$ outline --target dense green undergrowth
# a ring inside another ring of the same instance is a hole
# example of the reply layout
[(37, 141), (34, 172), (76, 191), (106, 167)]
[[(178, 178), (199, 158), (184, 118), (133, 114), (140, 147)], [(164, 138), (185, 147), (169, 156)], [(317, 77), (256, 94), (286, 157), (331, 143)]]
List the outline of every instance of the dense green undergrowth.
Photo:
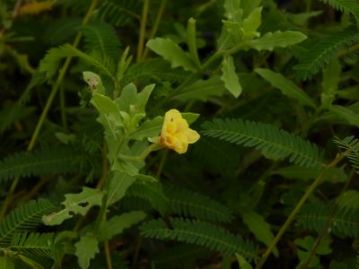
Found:
[(359, 268), (359, 142), (357, 138), (359, 123), (359, 3), (355, 0), (203, 0), (199, 1), (149, 0), (2, 0), (0, 4), (0, 133), (1, 137), (0, 182), (0, 269), (27, 268), (45, 269), (76, 268), (244, 268), (313, 268), (348, 269)]

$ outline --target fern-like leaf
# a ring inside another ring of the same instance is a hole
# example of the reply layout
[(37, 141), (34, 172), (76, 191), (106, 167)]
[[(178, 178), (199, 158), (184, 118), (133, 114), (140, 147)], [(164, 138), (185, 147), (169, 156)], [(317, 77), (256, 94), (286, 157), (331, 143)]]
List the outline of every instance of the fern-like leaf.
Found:
[(152, 182), (137, 180), (128, 190), (126, 193), (126, 197), (133, 197), (140, 198), (149, 202), (153, 208), (157, 210), (162, 214), (166, 214), (169, 210), (168, 198), (167, 197), (164, 192), (161, 184), (157, 182)]
[(359, 170), (359, 139), (358, 139), (353, 136), (349, 136), (341, 140), (339, 139), (335, 139), (334, 141), (338, 146), (340, 148), (348, 152), (346, 156), (347, 157), (354, 168)]
[(149, 82), (154, 80), (157, 82), (163, 82), (163, 80), (174, 82), (182, 81), (186, 78), (187, 72), (178, 68), (176, 69), (171, 69), (170, 65), (168, 62), (161, 59), (154, 59), (149, 61), (136, 63), (130, 66), (124, 75), (123, 82), (125, 85), (131, 82), (136, 81), (147, 81)]
[(103, 62), (98, 59), (100, 57), (93, 57), (77, 49), (69, 44), (65, 44), (65, 45), (55, 48), (50, 49), (42, 60), (39, 67), (39, 72), (46, 74), (47, 79), (51, 79), (56, 73), (61, 61), (62, 60), (67, 57), (78, 57), (89, 65), (93, 66), (95, 68), (102, 73), (109, 77), (113, 77), (113, 71), (108, 66), (105, 58)]
[(138, 13), (141, 7), (140, 2), (136, 1), (120, 0), (104, 0), (99, 8), (98, 17), (108, 22), (117, 27), (126, 25), (135, 19), (139, 19)]
[(216, 119), (211, 122), (207, 122), (203, 124), (203, 133), (208, 136), (217, 138), (228, 142), (247, 147), (253, 147), (259, 150), (267, 157), (271, 159), (278, 160), (289, 158), (289, 161), (295, 164), (306, 167), (315, 167), (321, 165), (321, 155), (317, 146), (295, 135), (289, 133), (274, 126), (273, 125), (238, 119), (224, 119), (226, 120)]
[(309, 45), (309, 46), (305, 48), (306, 50), (302, 52), (299, 58), (299, 64), (294, 67), (299, 77), (303, 79), (307, 79), (311, 77), (315, 74), (319, 72), (323, 66), (327, 64), (331, 58), (335, 55), (337, 51), (356, 42), (359, 42), (359, 34), (357, 29), (348, 29), (338, 33), (333, 33), (325, 37), (321, 37), (316, 40), (312, 40)]
[(339, 208), (349, 211), (354, 210), (358, 210), (359, 212), (359, 192), (354, 190), (350, 190), (343, 193), (343, 194), (339, 196), (336, 202)]
[(230, 222), (233, 218), (232, 212), (228, 208), (214, 200), (213, 200), (208, 197), (201, 194), (177, 187), (173, 186), (168, 186), (165, 192), (169, 198), (170, 202), (171, 211), (184, 217), (194, 217), (203, 220), (213, 221), (220, 222)]
[(83, 33), (85, 44), (85, 50), (90, 53), (95, 51), (99, 56), (100, 59), (107, 58), (112, 59), (114, 65), (119, 58), (120, 46), (120, 42), (118, 37), (111, 26), (107, 24), (100, 21), (93, 22), (94, 23), (81, 27), (81, 32)]
[(174, 240), (202, 246), (222, 253), (226, 255), (233, 255), (237, 253), (246, 257), (251, 260), (256, 258), (256, 254), (255, 247), (251, 244), (221, 228), (208, 223), (200, 222), (194, 222), (182, 219), (171, 219), (172, 228), (168, 228), (164, 222), (160, 220), (153, 220), (146, 223), (141, 226), (141, 232), (144, 237), (166, 240)]
[(359, 238), (359, 210), (353, 210), (349, 211), (339, 208), (336, 212), (334, 216), (330, 216), (330, 211), (329, 207), (324, 204), (320, 203), (314, 204), (309, 204), (303, 208), (301, 212), (298, 216), (297, 224), (301, 227), (312, 231), (321, 232), (325, 228), (327, 224), (328, 218), (331, 218), (332, 224), (329, 228), (331, 233), (338, 236), (345, 237)]
[(4, 245), (8, 244), (11, 238), (14, 233), (29, 231), (33, 230), (37, 226), (42, 223), (41, 219), (43, 215), (47, 214), (53, 211), (55, 207), (49, 200), (41, 199), (36, 201), (34, 200), (27, 203), (17, 208), (10, 212), (0, 224), (0, 245)]
[(0, 161), (0, 181), (7, 181), (13, 177), (22, 177), (37, 176), (60, 173), (64, 173), (77, 172), (84, 168), (84, 156), (79, 152), (73, 149), (66, 147), (59, 148), (49, 148), (33, 152), (27, 152), (17, 153), (6, 158)]
[(36, 256), (50, 257), (52, 255), (52, 251), (54, 246), (54, 242), (55, 234), (51, 233), (28, 233), (16, 233), (12, 238), (10, 245), (11, 249), (19, 254), (29, 255)]
[(329, 5), (338, 10), (349, 13), (353, 14), (358, 22), (359, 24), (359, 2), (356, 0), (319, 0)]

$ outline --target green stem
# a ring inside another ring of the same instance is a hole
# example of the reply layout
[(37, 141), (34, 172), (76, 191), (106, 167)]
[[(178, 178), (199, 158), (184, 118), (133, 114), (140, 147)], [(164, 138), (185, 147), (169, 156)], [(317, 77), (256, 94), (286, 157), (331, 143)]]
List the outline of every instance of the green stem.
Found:
[(164, 151), (161, 157), (160, 163), (158, 167), (158, 169), (156, 173), (156, 178), (159, 179), (161, 175), (165, 164), (167, 159), (168, 153), (169, 151), (167, 150), (165, 151)]
[(140, 28), (140, 32), (138, 45), (137, 52), (137, 61), (139, 61), (142, 59), (144, 47), (146, 30), (147, 18), (148, 17), (149, 5), (150, 0), (144, 0), (144, 2), (142, 12)]
[(109, 269), (113, 269), (111, 257), (111, 254), (109, 246), (109, 242), (107, 241), (105, 241), (104, 244), (104, 250), (106, 258), (107, 268)]
[(60, 90), (60, 106), (61, 116), (62, 124), (65, 130), (69, 129), (68, 128), (67, 117), (65, 109), (66, 110), (65, 93), (65, 91), (63, 87)]
[(343, 57), (348, 54), (351, 53), (355, 52), (355, 51), (359, 50), (359, 44), (356, 44), (346, 49), (342, 50), (337, 53), (337, 57), (339, 58)]
[[(31, 151), (33, 148), (36, 142), (41, 129), (49, 110), (56, 95), (62, 82), (71, 63), (72, 58), (71, 56), (66, 58), (65, 62), (60, 71), (57, 79), (52, 88), (44, 108), (33, 133), (29, 144), (27, 150)], [(83, 20), (82, 25), (86, 25), (90, 19), (93, 12), (96, 7), (98, 0), (92, 0), (91, 4)], [(80, 42), (82, 34), (79, 32), (76, 36), (73, 43), (73, 47), (77, 47)]]
[(294, 220), (297, 214), (314, 191), (320, 184), (325, 175), (326, 170), (329, 168), (334, 167), (346, 156), (347, 152), (337, 155), (337, 157), (329, 164), (326, 167), (308, 188), (297, 204), (295, 208), (294, 208), (285, 222), (282, 226), (279, 231), (275, 237), (269, 245), (256, 267), (256, 269), (261, 269), (278, 242)]
[[(28, 146), (26, 151), (31, 151), (34, 147), (39, 135), (40, 131), (45, 120), (49, 110), (55, 97), (68, 69), (72, 59), (72, 57), (67, 57), (63, 66), (60, 71), (57, 79), (52, 88), (44, 108), (41, 114), (31, 138)], [(6, 197), (0, 212), (0, 220), (4, 217), (17, 185), (19, 181), (19, 177), (15, 177), (13, 181), (9, 191)], [(83, 20), (82, 25), (87, 24), (93, 12), (96, 7), (98, 0), (92, 0), (91, 4)], [(79, 45), (81, 37), (81, 33), (77, 33), (72, 46), (76, 47)]]
[[(329, 232), (331, 225), (332, 227), (334, 217), (338, 209), (338, 205), (334, 204), (327, 219), (325, 224), (313, 245), (305, 262), (301, 265), (300, 265), (298, 269), (304, 269), (308, 268), (310, 264), (312, 259), (316, 253), (321, 241)], [(350, 184), (353, 178), (354, 172), (355, 174), (355, 169), (352, 169), (352, 170), (349, 176), (349, 180), (346, 182), (339, 195), (339, 198), (346, 191)]]
[[(155, 36), (157, 32), (160, 22), (161, 21), (164, 10), (167, 3), (167, 0), (161, 0), (160, 6), (158, 10), (154, 24), (150, 34), (149, 39), (153, 39)], [(143, 55), (142, 60), (145, 59), (148, 53), (149, 52), (148, 47), (145, 47)]]

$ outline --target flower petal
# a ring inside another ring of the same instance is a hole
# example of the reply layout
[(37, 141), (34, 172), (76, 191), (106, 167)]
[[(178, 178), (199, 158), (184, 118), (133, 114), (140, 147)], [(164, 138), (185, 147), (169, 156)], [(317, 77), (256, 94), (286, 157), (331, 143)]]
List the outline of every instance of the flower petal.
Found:
[(186, 130), (186, 134), (188, 143), (192, 144), (196, 142), (200, 139), (200, 135), (195, 131), (191, 129), (187, 129), (189, 130)]

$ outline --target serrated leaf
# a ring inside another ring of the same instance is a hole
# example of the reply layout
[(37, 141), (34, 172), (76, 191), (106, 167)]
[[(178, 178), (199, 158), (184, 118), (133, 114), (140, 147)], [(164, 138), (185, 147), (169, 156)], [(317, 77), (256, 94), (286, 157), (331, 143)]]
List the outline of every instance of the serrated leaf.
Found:
[(99, 206), (102, 204), (103, 192), (99, 190), (86, 187), (83, 187), (82, 192), (77, 194), (65, 194), (65, 201), (61, 204), (63, 204), (65, 208), (57, 212), (47, 215), (43, 216), (42, 220), (45, 224), (50, 226), (55, 225), (59, 225), (64, 221), (73, 217), (74, 215), (79, 214), (83, 216), (88, 212), (90, 208), (96, 205)]
[(119, 216), (115, 216), (112, 218), (103, 223), (101, 226), (99, 237), (100, 240), (103, 241), (112, 239), (115, 236), (120, 234), (126, 229), (138, 223), (143, 220), (146, 216), (145, 212), (139, 211), (131, 211), (133, 212), (123, 213), (123, 214)]
[(241, 0), (225, 0), (224, 4), (225, 14), (224, 14), (226, 18), (231, 19), (241, 20), (243, 12), (242, 8), (241, 7)]
[(236, 73), (233, 58), (232, 56), (228, 55), (223, 58), (222, 65), (222, 69), (221, 67), (222, 73), (221, 80), (223, 81), (226, 89), (236, 98), (241, 94), (242, 90), (241, 84), (240, 84), (238, 75)]
[(316, 106), (313, 100), (301, 89), (295, 84), (291, 81), (284, 77), (282, 74), (274, 72), (268, 69), (257, 68), (255, 71), (257, 73), (263, 78), (269, 82), (272, 86), (278, 89), (282, 92), (283, 95), (285, 95), (290, 98), (296, 99), (299, 103), (316, 108)]
[(175, 42), (170, 39), (166, 38), (156, 38), (148, 41), (146, 46), (150, 48), (154, 52), (170, 62), (172, 68), (181, 67), (189, 71), (196, 71), (196, 67), (192, 60), (190, 56), (179, 47)]
[[(267, 246), (271, 243), (274, 238), (274, 237), (270, 229), (270, 225), (269, 224), (262, 216), (257, 213), (253, 211), (242, 212), (242, 217), (244, 222), (252, 233), (253, 233), (258, 240), (262, 242)], [(278, 249), (275, 247), (273, 250), (274, 255), (278, 257)]]
[(271, 32), (267, 33), (260, 38), (249, 41), (246, 43), (249, 48), (252, 48), (260, 51), (263, 50), (272, 50), (275, 48), (279, 47), (283, 48), (288, 47), (294, 45), (303, 41), (307, 38), (307, 36), (300, 32), (296, 31), (286, 31), (284, 32), (278, 31), (274, 32)]
[(242, 24), (243, 34), (245, 38), (251, 39), (257, 36), (259, 36), (259, 34), (257, 31), (257, 30), (261, 24), (261, 17), (262, 7), (257, 7), (249, 14), (247, 18), (244, 19)]
[(88, 233), (83, 236), (80, 239), (75, 245), (76, 250), (75, 253), (78, 259), (78, 264), (80, 265), (81, 269), (86, 269), (88, 268), (90, 264), (90, 260), (94, 258), (97, 253), (99, 253), (98, 242), (97, 238), (92, 234)]
[(97, 74), (93, 72), (89, 71), (84, 71), (83, 74), (83, 78), (84, 80), (88, 85), (91, 90), (97, 91), (101, 94), (105, 94), (105, 90), (101, 77)]

